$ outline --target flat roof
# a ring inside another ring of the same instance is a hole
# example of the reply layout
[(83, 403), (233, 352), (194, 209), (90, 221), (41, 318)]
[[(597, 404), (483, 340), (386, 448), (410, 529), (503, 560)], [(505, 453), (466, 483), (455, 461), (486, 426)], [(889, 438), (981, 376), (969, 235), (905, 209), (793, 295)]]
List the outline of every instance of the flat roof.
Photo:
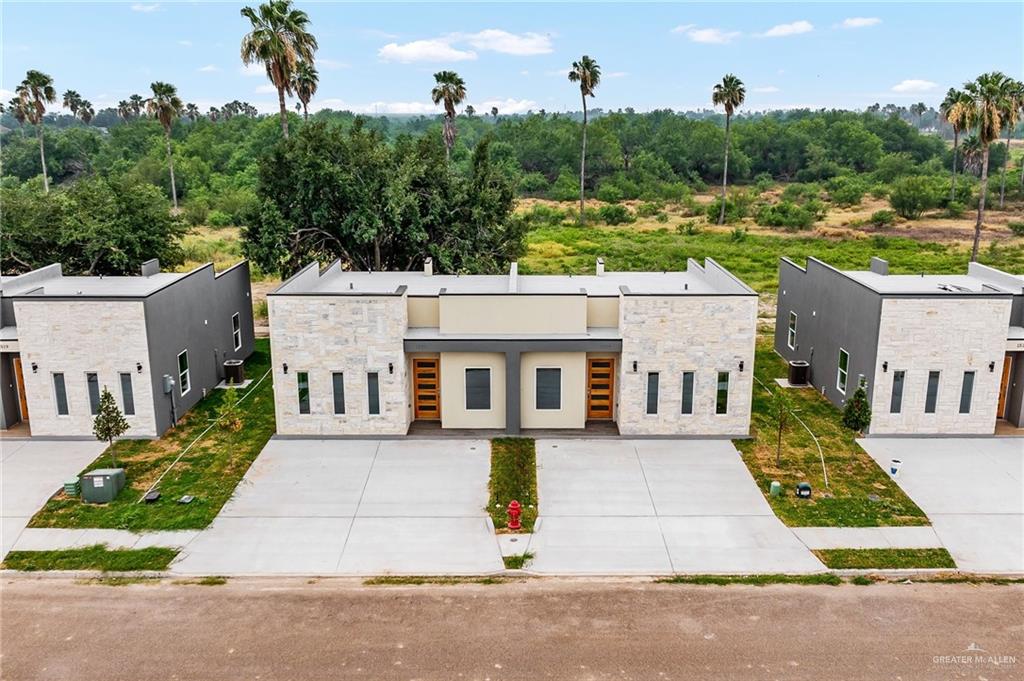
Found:
[(0, 288), (4, 296), (12, 296), (25, 295), (47, 297), (52, 296), (67, 297), (80, 295), (86, 297), (141, 297), (146, 296), (184, 277), (189, 273), (176, 273), (162, 272), (148, 276), (60, 276), (25, 282), (19, 282), (17, 277), (4, 277), (0, 283)]
[(842, 271), (845, 275), (880, 293), (915, 294), (932, 294), (955, 293), (966, 294), (971, 293), (988, 294), (1009, 293), (1009, 291), (997, 286), (993, 282), (970, 275), (940, 275), (926, 274), (922, 275), (888, 274), (884, 275), (868, 271)]

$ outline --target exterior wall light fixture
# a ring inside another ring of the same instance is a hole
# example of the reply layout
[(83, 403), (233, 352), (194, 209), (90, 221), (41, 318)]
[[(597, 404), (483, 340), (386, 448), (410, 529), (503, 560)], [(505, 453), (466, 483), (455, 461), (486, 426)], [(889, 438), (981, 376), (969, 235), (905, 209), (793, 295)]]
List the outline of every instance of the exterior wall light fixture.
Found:
[(990, 373), (994, 372), (995, 368), (995, 362), (993, 361), (992, 360), (989, 364), (989, 369)]
[(142, 373), (143, 367), (141, 362), (137, 362), (136, 366), (137, 372), (138, 373)]
[(393, 363), (389, 362), (388, 365), (388, 370), (389, 374), (393, 374), (394, 372), (394, 367)]
[(637, 361), (634, 360), (632, 363), (632, 370), (635, 374), (638, 370), (638, 365)]
[(282, 364), (283, 373), (286, 374), (288, 373), (288, 365), (286, 362)]
[(884, 373), (886, 373), (888, 369), (888, 362), (886, 361), (884, 361), (882, 366), (883, 372)]
[(31, 369), (33, 374), (38, 373), (38, 364), (35, 362), (31, 362)]
[(739, 365), (739, 371), (742, 372), (744, 371), (745, 362), (742, 360), (740, 360)]

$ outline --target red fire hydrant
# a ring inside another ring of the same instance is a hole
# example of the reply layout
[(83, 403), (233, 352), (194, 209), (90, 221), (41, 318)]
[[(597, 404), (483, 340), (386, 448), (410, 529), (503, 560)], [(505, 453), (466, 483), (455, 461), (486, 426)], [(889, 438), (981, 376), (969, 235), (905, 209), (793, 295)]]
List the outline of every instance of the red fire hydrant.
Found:
[(519, 502), (515, 500), (512, 500), (507, 507), (508, 518), (507, 529), (514, 531), (517, 531), (521, 529), (520, 516), (521, 518), (521, 506)]

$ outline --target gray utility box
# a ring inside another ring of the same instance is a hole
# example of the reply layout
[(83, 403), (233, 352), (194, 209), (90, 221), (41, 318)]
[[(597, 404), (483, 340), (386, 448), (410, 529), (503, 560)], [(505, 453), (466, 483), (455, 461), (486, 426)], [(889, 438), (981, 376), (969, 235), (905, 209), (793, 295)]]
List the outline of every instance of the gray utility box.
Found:
[(107, 503), (113, 501), (125, 484), (125, 473), (123, 467), (113, 469), (97, 469), (84, 474), (81, 479), (82, 500), (91, 503)]
[(242, 360), (233, 359), (231, 360), (226, 360), (223, 364), (226, 382), (229, 384), (239, 385), (243, 383), (245, 379), (244, 372), (244, 365)]

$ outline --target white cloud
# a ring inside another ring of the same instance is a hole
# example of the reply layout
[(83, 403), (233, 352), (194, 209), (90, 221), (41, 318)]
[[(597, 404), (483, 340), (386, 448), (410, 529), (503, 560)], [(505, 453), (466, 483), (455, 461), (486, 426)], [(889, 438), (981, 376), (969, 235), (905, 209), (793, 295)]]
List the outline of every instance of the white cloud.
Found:
[(211, 73), (220, 71), (219, 67), (213, 64), (208, 64), (197, 69), (197, 71), (207, 73)]
[(136, 3), (131, 6), (131, 10), (135, 12), (149, 13), (156, 11), (160, 7), (159, 3), (146, 4), (140, 3)]
[(553, 49), (550, 38), (545, 35), (533, 32), (528, 32), (521, 34), (515, 34), (499, 29), (487, 29), (477, 33), (464, 35), (458, 34), (448, 37), (454, 42), (460, 42), (464, 40), (475, 49), (483, 51), (492, 51), (517, 56), (529, 56), (552, 53)]
[(558, 69), (545, 71), (544, 75), (551, 77), (561, 77), (566, 78), (571, 70), (569, 67)]
[(764, 86), (756, 87), (752, 88), (752, 92), (757, 93), (775, 93), (780, 92), (779, 88), (773, 85)]
[(276, 87), (272, 84), (268, 83), (263, 85), (258, 86), (255, 90), (255, 94), (272, 94), (277, 92)]
[(628, 76), (628, 72), (622, 71), (614, 71), (603, 74), (604, 78), (622, 78)]
[(843, 28), (852, 29), (868, 27), (876, 25), (881, 23), (881, 19), (876, 17), (852, 17), (844, 19), (841, 25)]
[(729, 31), (717, 28), (699, 28), (693, 24), (682, 25), (677, 26), (671, 30), (672, 33), (684, 35), (693, 42), (705, 44), (727, 44), (741, 35), (739, 31)]
[(194, 44), (189, 40), (181, 40), (177, 41), (178, 45), (186, 47), (190, 47)]
[(360, 33), (366, 37), (387, 40), (396, 40), (400, 35), (376, 29), (368, 28), (365, 29), (361, 29)]
[(891, 89), (892, 92), (909, 94), (912, 93), (923, 93), (928, 92), (937, 87), (936, 83), (931, 81), (920, 79), (906, 79), (894, 85)]
[(476, 52), (460, 50), (453, 47), (444, 39), (432, 39), (428, 40), (418, 40), (403, 44), (389, 43), (379, 49), (378, 56), (385, 61), (392, 61), (407, 63), (423, 61), (430, 62), (446, 62), (472, 60), (477, 58)]
[(530, 73), (530, 71), (528, 70), (522, 70), (518, 73), (523, 76), (528, 76)]
[(326, 70), (337, 70), (351, 68), (351, 65), (346, 62), (320, 57), (315, 58), (315, 65), (319, 68)]
[(500, 114), (517, 114), (524, 113), (529, 110), (538, 108), (537, 102), (527, 99), (517, 99), (507, 98), (503, 100), (495, 99), (490, 99), (482, 102), (475, 107), (479, 113), (488, 114), (492, 107), (497, 107)]
[(813, 25), (804, 19), (790, 23), (776, 25), (764, 32), (759, 36), (772, 38), (777, 37), (784, 37), (806, 33), (813, 31)]
[(238, 72), (242, 75), (247, 77), (262, 76), (266, 75), (266, 68), (260, 63), (254, 63), (239, 67)]

